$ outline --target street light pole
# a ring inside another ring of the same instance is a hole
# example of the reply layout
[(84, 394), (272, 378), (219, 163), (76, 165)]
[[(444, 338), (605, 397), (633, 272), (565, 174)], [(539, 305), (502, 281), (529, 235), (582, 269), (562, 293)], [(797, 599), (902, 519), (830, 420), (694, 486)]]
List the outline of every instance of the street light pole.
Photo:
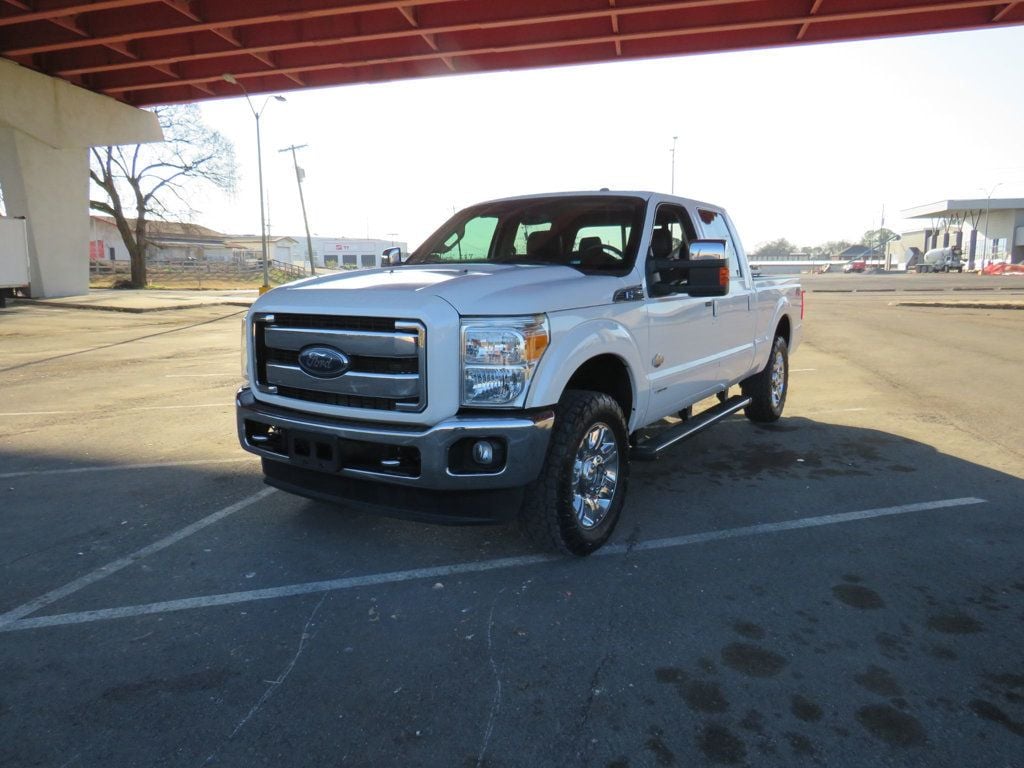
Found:
[(292, 155), (300, 199), (300, 203), (303, 216), (307, 243), (308, 257), (310, 265), (311, 274), (315, 276), (315, 265), (311, 239), (306, 210), (302, 185), (302, 174), (301, 170), (297, 164), (296, 150), (305, 148), (309, 145), (292, 146), (279, 150), (279, 152), (285, 152), (290, 151)]
[[(982, 273), (985, 267), (986, 255), (989, 251), (988, 232), (991, 196), (997, 188), (1002, 185), (1002, 181), (993, 186), (987, 195), (986, 209), (985, 224), (983, 236), (984, 244), (982, 258)], [(982, 186), (981, 190), (984, 191)]]
[(257, 111), (245, 87), (233, 74), (226, 73), (222, 75), (224, 81), (237, 86), (241, 89), (254, 116), (256, 124), (258, 172), (260, 203), (262, 266), (263, 270), (263, 284), (260, 290), (260, 294), (270, 291), (268, 247), (266, 232), (266, 218), (265, 214), (262, 163), (260, 117), (271, 99), (283, 102), (287, 101), (284, 96), (276, 95), (267, 97), (261, 108)]
[(676, 148), (677, 136), (673, 136), (673, 144), (671, 150), (672, 161), (671, 162), (671, 194), (674, 194), (675, 168), (676, 164), (675, 160), (676, 156)]

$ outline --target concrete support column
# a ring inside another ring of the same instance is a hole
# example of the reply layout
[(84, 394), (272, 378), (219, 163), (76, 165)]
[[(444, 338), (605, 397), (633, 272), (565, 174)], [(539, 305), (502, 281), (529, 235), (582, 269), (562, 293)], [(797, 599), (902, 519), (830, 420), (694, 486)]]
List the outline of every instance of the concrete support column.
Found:
[(34, 297), (55, 297), (88, 293), (89, 191), (89, 146), (131, 144), (162, 140), (162, 134), (155, 115), (0, 59), (0, 184), (3, 188), (7, 215), (26, 217), (29, 245), (31, 292)]
[(975, 267), (975, 260), (978, 234), (976, 229), (972, 229), (970, 235), (969, 241), (968, 262), (968, 269), (972, 271)]
[(88, 205), (89, 201), (88, 150), (84, 148), (59, 149), (51, 147), (9, 126), (0, 125), (0, 184), (4, 191), (8, 216), (24, 216), (27, 221), (30, 268), (31, 292), (33, 296), (55, 297), (82, 294), (88, 291), (88, 260), (83, 255), (83, 245), (89, 238)]

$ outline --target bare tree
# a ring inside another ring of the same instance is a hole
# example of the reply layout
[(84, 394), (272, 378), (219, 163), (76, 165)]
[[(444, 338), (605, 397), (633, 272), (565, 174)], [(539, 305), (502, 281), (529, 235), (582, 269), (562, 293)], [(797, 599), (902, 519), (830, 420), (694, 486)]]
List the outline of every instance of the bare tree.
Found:
[(90, 177), (107, 199), (90, 200), (90, 207), (113, 218), (130, 255), (132, 288), (143, 288), (147, 285), (146, 269), (147, 221), (150, 216), (165, 219), (184, 216), (191, 217), (195, 212), (189, 201), (189, 191), (194, 182), (207, 183), (225, 191), (233, 191), (237, 172), (233, 145), (226, 137), (203, 123), (198, 107), (194, 105), (154, 107), (166, 140), (160, 143), (92, 148)]

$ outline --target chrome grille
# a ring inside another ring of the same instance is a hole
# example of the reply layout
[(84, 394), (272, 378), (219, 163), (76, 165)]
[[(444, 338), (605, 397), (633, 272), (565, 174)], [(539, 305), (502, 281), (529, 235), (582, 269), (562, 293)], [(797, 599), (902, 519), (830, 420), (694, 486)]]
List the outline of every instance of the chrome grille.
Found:
[[(426, 371), (425, 328), (421, 322), (400, 319), (283, 313), (255, 315), (253, 326), (257, 388), (263, 392), (302, 401), (376, 410), (421, 411), (426, 407)], [(307, 374), (298, 363), (301, 350), (313, 345), (330, 347), (345, 354), (350, 365), (345, 372), (332, 378), (324, 378)]]

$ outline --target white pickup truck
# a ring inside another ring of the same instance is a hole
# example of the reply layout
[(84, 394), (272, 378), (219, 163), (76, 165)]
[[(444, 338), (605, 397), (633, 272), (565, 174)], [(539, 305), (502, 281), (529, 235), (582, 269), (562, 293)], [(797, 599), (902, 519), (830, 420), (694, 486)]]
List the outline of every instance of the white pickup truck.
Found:
[[(539, 546), (577, 555), (592, 553), (611, 536), (626, 497), (630, 459), (651, 459), (673, 444), (742, 409), (752, 421), (772, 422), (781, 416), (788, 389), (788, 358), (800, 341), (804, 296), (796, 280), (754, 279), (728, 214), (718, 206), (661, 194), (602, 190), (511, 198), (478, 204), (456, 214), (407, 257), (389, 248), (389, 267), (302, 280), (273, 290), (255, 301), (243, 325), (247, 385), (236, 396), (240, 445), (261, 457), (267, 484), (316, 500), (366, 500), (418, 518), (480, 523), (508, 517), (508, 500), (525, 534)], [(717, 394), (718, 402), (695, 416), (692, 406)], [(738, 384), (742, 393), (729, 397), (729, 388)]]

